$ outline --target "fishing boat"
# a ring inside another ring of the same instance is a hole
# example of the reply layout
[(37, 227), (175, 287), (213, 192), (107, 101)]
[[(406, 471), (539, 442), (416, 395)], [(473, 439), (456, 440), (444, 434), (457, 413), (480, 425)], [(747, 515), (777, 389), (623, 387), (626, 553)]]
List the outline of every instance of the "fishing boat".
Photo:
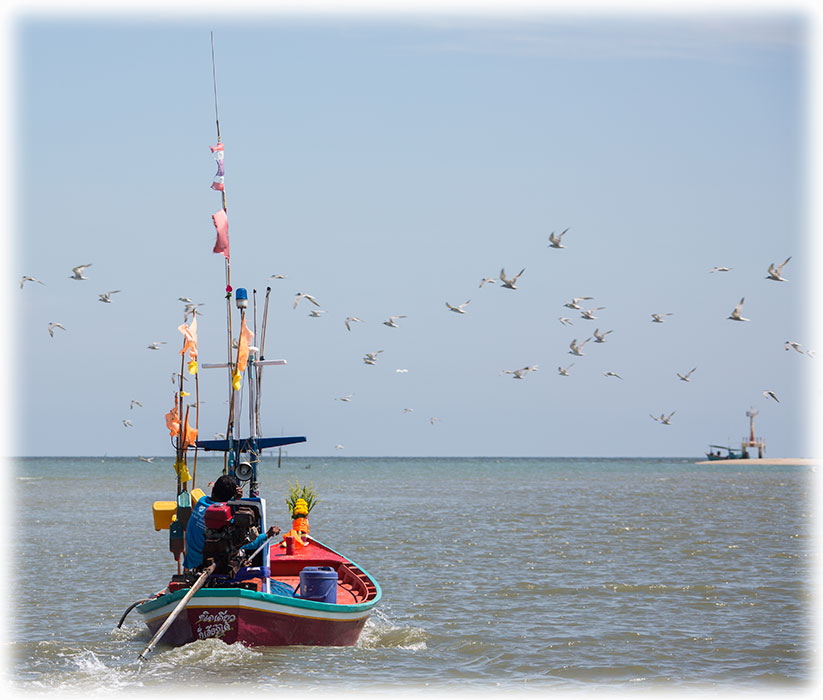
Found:
[[(215, 71), (215, 110), (217, 118), (217, 145), (210, 147), (219, 167), (211, 187), (221, 193), (222, 207), (212, 218), (218, 236), (213, 251), (225, 256), (228, 360), (198, 365), (196, 306), (188, 308), (178, 329), (183, 336), (173, 409), (164, 416), (175, 448), (176, 498), (152, 505), (155, 531), (169, 531), (169, 549), (177, 566), (161, 590), (131, 605), (119, 622), (134, 608), (153, 636), (139, 658), (142, 662), (157, 643), (179, 645), (210, 638), (252, 646), (312, 645), (353, 646), (382, 594), (378, 582), (355, 562), (309, 535), (308, 515), (318, 501), (312, 488), (295, 484), (286, 500), (293, 520), (291, 531), (281, 535), (279, 528), (268, 526), (266, 502), (258, 490), (262, 450), (306, 442), (305, 436), (262, 437), (260, 427), (261, 380), (264, 366), (285, 366), (285, 360), (266, 360), (264, 355), (269, 294), (267, 287), (259, 342), (252, 346), (257, 330), (257, 296), (255, 290), (251, 310), (247, 288), (232, 288), (223, 164)], [(211, 440), (198, 439), (200, 370), (224, 370), (228, 376), (229, 412), (225, 436)], [(223, 467), (210, 496), (195, 486), (199, 450), (223, 453)], [(248, 437), (238, 436), (243, 394), (248, 396)], [(193, 379), (194, 404), (184, 404), (183, 378), (186, 370)], [(231, 497), (217, 495), (218, 482), (232, 485)], [(235, 339), (232, 326), (239, 313), (239, 333)], [(254, 333), (249, 329), (246, 317), (252, 313)], [(190, 407), (194, 407), (194, 428), (191, 424)], [(214, 72), (214, 45), (212, 36), (212, 55)]]
[(754, 422), (754, 418), (758, 415), (758, 411), (752, 407), (745, 414), (749, 421), (749, 434), (741, 439), (741, 446), (739, 450), (723, 445), (709, 445), (709, 450), (706, 454), (707, 460), (712, 461), (744, 459), (750, 459), (750, 449), (756, 449), (758, 453), (758, 458), (762, 460), (765, 450), (765, 440), (761, 437), (755, 435)]

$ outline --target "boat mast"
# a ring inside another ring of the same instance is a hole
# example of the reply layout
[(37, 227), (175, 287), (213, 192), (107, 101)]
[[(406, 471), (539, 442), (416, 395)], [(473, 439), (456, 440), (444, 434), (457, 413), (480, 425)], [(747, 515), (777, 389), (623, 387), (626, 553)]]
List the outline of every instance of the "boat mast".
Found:
[[(233, 439), (234, 423), (234, 410), (235, 394), (232, 379), (233, 370), (232, 365), (232, 317), (231, 300), (232, 294), (230, 257), (224, 256), (226, 291), (227, 344), (228, 370), (227, 376), (230, 394), (229, 405), (229, 412), (226, 436), (230, 443)], [(218, 144), (222, 143), (219, 119), (219, 112), (214, 41), (214, 35), (211, 31), (211, 43), (213, 74), (213, 83), (217, 140)], [(223, 210), (227, 212), (226, 192), (224, 184), (221, 194)], [(224, 474), (228, 473), (228, 461), (230, 450), (224, 454)]]

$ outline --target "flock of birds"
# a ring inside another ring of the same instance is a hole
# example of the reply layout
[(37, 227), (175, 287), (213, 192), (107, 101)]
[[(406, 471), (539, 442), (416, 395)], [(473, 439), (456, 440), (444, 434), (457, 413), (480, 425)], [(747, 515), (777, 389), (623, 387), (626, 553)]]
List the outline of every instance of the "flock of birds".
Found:
[[(570, 298), (563, 306), (568, 309), (580, 312), (580, 318), (590, 321), (597, 320), (596, 313), (603, 310), (604, 306), (585, 307), (595, 298), (588, 296)], [(570, 342), (568, 353), (575, 357), (582, 357), (584, 347), (591, 341), (600, 344), (605, 343), (612, 330), (602, 330), (597, 326), (590, 337), (580, 340), (575, 338)], [(479, 284), (480, 289), (487, 284), (498, 284), (503, 289), (518, 290), (517, 282), (525, 271), (525, 267), (510, 278), (502, 267), (497, 277), (483, 277)], [(308, 314), (317, 319), (325, 313), (317, 299), (311, 294), (300, 292), (295, 295), (291, 308), (296, 309), (304, 300), (313, 306)], [(782, 275), (784, 269), (791, 259), (791, 255), (779, 264), (769, 264), (766, 279), (780, 283), (789, 281)], [(523, 380), (531, 373), (538, 370), (538, 365), (529, 365), (515, 369), (503, 369), (500, 375), (510, 375), (517, 380)], [(744, 296), (729, 313), (728, 320), (739, 322), (748, 322), (752, 320), (743, 316)], [(552, 232), (549, 237), (548, 248), (561, 249), (566, 247), (562, 242), (569, 229), (565, 229), (559, 234)], [(83, 264), (72, 268), (70, 279), (76, 281), (84, 281), (89, 279), (84, 273), (92, 264)], [(787, 340), (784, 348), (814, 358), (814, 350), (804, 349), (799, 342)], [(471, 298), (459, 304), (445, 303), (446, 310), (458, 314), (466, 314)], [(187, 318), (200, 306), (187, 297), (178, 297), (185, 304), (183, 317)], [(658, 415), (649, 414), (652, 419), (662, 425), (670, 425), (675, 411)], [(376, 365), (383, 350), (365, 353), (362, 359), (366, 365)], [(407, 317), (398, 313), (381, 322), (387, 327), (399, 328), (398, 322)], [(98, 294), (100, 303), (112, 303), (112, 296), (121, 290), (109, 290)], [(54, 339), (56, 329), (66, 331), (65, 325), (58, 322), (48, 322), (48, 334)], [(354, 324), (363, 322), (357, 316), (346, 316), (344, 320), (345, 328), (351, 333)], [(651, 313), (651, 322), (662, 323), (674, 313)], [(675, 373), (680, 381), (689, 382), (697, 368), (693, 367), (685, 373)], [(568, 377), (575, 362), (557, 367), (559, 376)], [(20, 289), (27, 283), (46, 284), (35, 277), (24, 275), (20, 281)], [(762, 392), (765, 398), (781, 403), (774, 391), (767, 389)], [(731, 267), (717, 266), (709, 270), (710, 274), (731, 272)], [(150, 350), (159, 350), (166, 341), (153, 341), (146, 347)], [(559, 316), (558, 321), (565, 326), (573, 325), (572, 319), (567, 316)], [(602, 375), (622, 381), (623, 377), (612, 371), (605, 371)], [(348, 394), (335, 399), (345, 403), (350, 402), (355, 394)], [(142, 407), (141, 402), (132, 399), (128, 408)], [(133, 427), (131, 419), (122, 419), (122, 423), (125, 428)], [(274, 274), (269, 279), (286, 279), (286, 275)], [(172, 382), (179, 382), (179, 372), (172, 375)], [(428, 421), (433, 425), (441, 419), (432, 416)], [(403, 408), (403, 413), (412, 413), (413, 408)], [(407, 369), (398, 368), (395, 372), (406, 373)], [(335, 449), (343, 449), (342, 445), (338, 444)], [(152, 458), (140, 458), (147, 462)]]

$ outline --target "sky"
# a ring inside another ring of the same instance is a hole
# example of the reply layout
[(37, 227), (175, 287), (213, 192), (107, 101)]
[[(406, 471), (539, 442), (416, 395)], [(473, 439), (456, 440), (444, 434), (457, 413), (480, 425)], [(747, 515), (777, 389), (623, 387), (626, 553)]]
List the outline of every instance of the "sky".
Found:
[[(709, 444), (740, 446), (752, 407), (769, 457), (809, 457), (815, 453), (813, 423), (820, 392), (819, 222), (815, 212), (815, 16), (810, 10), (656, 13), (613, 5), (576, 14), (554, 4), (522, 13), (451, 12), (367, 13), (180, 13), (23, 12), (8, 19), (10, 100), (7, 142), (13, 155), (6, 303), (11, 391), (5, 392), (8, 455), (173, 455), (164, 416), (174, 402), (171, 374), (180, 369), (182, 295), (203, 304), (198, 317), (200, 362), (225, 362), (225, 273), (211, 217), (222, 205), (211, 185), (216, 168), (208, 147), (217, 143), (210, 32), (214, 33), (233, 286), (256, 290), (259, 329), (266, 287), (270, 286), (265, 356), (288, 364), (263, 370), (262, 423), (264, 435), (305, 435), (308, 443), (288, 448), (292, 455), (413, 456), (702, 457)], [(200, 435), (206, 439), (226, 429), (226, 370), (200, 372)], [(591, 339), (595, 330), (610, 331), (604, 343), (587, 342), (581, 358), (570, 354), (570, 342)], [(591, 321), (563, 304), (584, 295), (583, 309), (600, 307)], [(766, 279), (767, 267), (789, 259), (782, 283)], [(69, 280), (73, 266), (89, 263), (85, 281)], [(500, 272), (520, 276), (513, 291), (500, 285)], [(745, 323), (727, 319), (742, 297)], [(560, 249), (549, 248), (549, 234), (566, 230)], [(379, 351), (375, 365), (363, 363), (364, 354)], [(510, 371), (537, 366), (518, 380)], [(107, 305), (97, 295), (118, 289)], [(673, 413), (669, 426), (652, 418)], [(401, 314), (395, 329), (382, 322)]]

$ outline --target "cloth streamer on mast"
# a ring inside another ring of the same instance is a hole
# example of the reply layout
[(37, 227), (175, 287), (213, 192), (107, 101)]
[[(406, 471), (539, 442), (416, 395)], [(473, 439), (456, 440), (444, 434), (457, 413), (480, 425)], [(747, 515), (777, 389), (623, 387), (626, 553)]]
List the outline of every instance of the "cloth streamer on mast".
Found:
[(239, 392), (242, 373), (246, 368), (249, 352), (249, 346), (254, 334), (248, 328), (244, 318), (241, 325), (241, 330), (238, 345), (238, 357), (237, 366), (232, 377), (232, 382), (235, 390)]
[(229, 259), (229, 250), (228, 221), (226, 211), (222, 209), (212, 215), (215, 228), (217, 233), (217, 237), (213, 252), (223, 254), (226, 259)]
[(185, 324), (179, 325), (178, 330), (185, 336), (185, 343), (179, 354), (184, 355), (188, 350), (190, 359), (187, 367), (190, 374), (197, 374), (197, 320), (195, 315), (190, 325)]
[(214, 177), (211, 188), (218, 191), (224, 191), (224, 147), (222, 143), (219, 143), (215, 146), (210, 146), (213, 156), (217, 163), (218, 170)]

